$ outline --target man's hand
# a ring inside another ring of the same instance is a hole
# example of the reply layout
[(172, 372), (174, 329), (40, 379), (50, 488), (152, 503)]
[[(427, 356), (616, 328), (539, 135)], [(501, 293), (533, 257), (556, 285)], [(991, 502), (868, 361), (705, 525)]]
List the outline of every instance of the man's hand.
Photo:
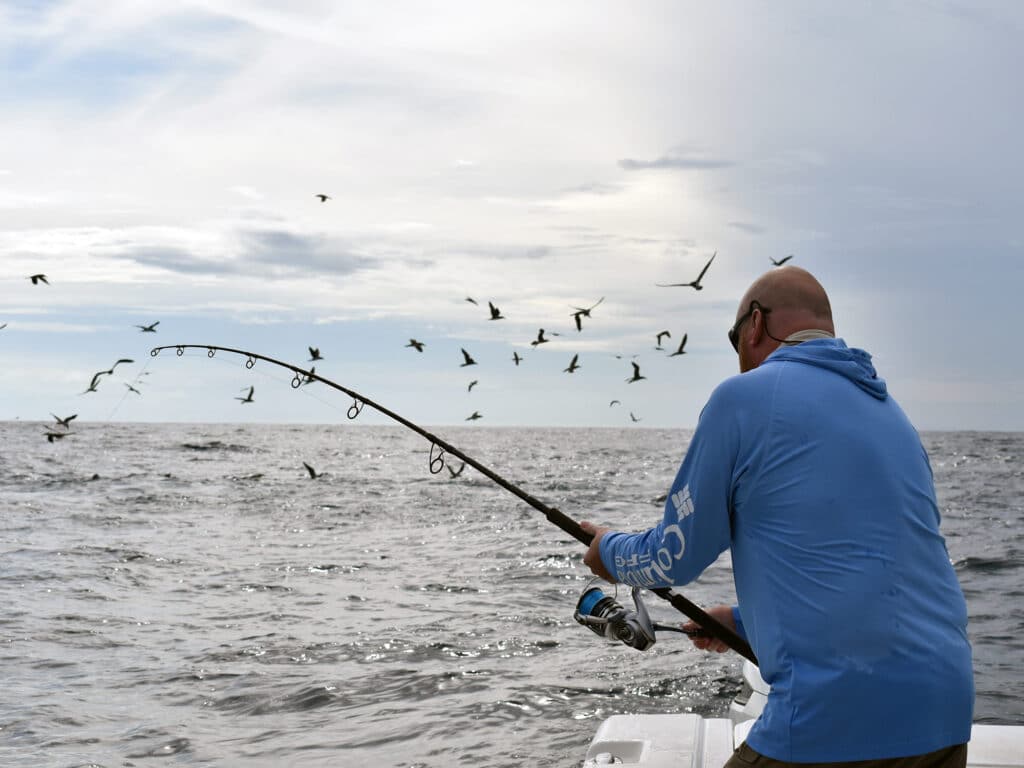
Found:
[(580, 526), (587, 532), (593, 535), (593, 539), (583, 559), (585, 565), (589, 567), (592, 573), (610, 583), (616, 583), (616, 579), (607, 571), (601, 559), (599, 546), (601, 538), (612, 529), (594, 524), (588, 521), (581, 521)]
[[(731, 606), (725, 605), (720, 605), (705, 609), (705, 612), (725, 626), (735, 632), (736, 628)], [(691, 641), (697, 649), (712, 651), (720, 653), (730, 649), (723, 641), (713, 637), (699, 635), (690, 637)], [(689, 621), (682, 625), (683, 630), (695, 630), (700, 629), (700, 625), (693, 621)]]

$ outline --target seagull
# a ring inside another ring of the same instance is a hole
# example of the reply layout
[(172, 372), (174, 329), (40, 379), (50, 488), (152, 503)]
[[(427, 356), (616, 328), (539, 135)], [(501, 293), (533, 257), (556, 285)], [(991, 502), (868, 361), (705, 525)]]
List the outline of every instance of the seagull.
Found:
[(306, 385), (310, 384), (314, 382), (313, 374), (315, 374), (315, 366), (311, 366), (309, 373), (301, 380), (300, 385)]
[(331, 197), (325, 194), (315, 194), (314, 196), (316, 197), (323, 203), (330, 199), (331, 199)]
[(684, 348), (687, 342), (687, 338), (688, 334), (684, 334), (677, 350), (668, 356), (675, 356), (685, 354)]
[(45, 274), (36, 274), (29, 277), (33, 285), (36, 285), (40, 282), (49, 285), (47, 278)]
[(501, 314), (499, 308), (489, 301), (488, 303), (490, 311), (491, 316), (488, 320), (494, 320), (505, 319)]
[(118, 364), (125, 363), (133, 363), (135, 360), (123, 358), (118, 360), (107, 370), (96, 372), (93, 376), (89, 386), (82, 394), (92, 392), (96, 392), (101, 375), (112, 375)]
[(159, 324), (160, 321), (157, 321), (148, 326), (144, 325), (135, 325), (134, 327), (141, 329), (141, 332), (156, 332), (155, 326)]
[(245, 398), (237, 397), (233, 398), (240, 401), (243, 404), (255, 402), (253, 400), (254, 386), (250, 386), (247, 396)]
[(563, 369), (563, 372), (573, 373), (576, 370), (582, 366), (578, 366), (578, 354), (574, 354), (574, 355), (569, 365), (566, 369)]
[(133, 359), (121, 358), (116, 361), (109, 370), (100, 371), (94, 374), (93, 381), (95, 383), (100, 375), (112, 375), (117, 365), (124, 363), (125, 364), (135, 363)]
[(636, 362), (631, 363), (634, 372), (632, 377), (626, 380), (628, 384), (642, 379), (646, 379), (646, 377), (641, 375), (640, 376), (639, 367)]
[(689, 283), (667, 284), (655, 284), (659, 287), (692, 287), (696, 290), (701, 290), (704, 288), (700, 283), (706, 272), (717, 254), (717, 251), (715, 251), (696, 279)]
[(324, 474), (323, 473), (319, 473), (310, 465), (304, 461), (303, 465), (306, 469), (311, 479), (316, 479)]
[(471, 303), (478, 306), (478, 302), (474, 299), (470, 297), (466, 297), (465, 301)]
[(319, 348), (315, 348), (310, 346), (308, 349), (311, 356), (309, 360), (311, 362), (323, 359), (320, 353)]
[(48, 442), (52, 443), (56, 440), (63, 438), (72, 433), (68, 432), (57, 432), (50, 430), (43, 433), (47, 438)]
[(465, 420), (470, 421), (476, 420), (482, 418), (482, 416), (478, 411), (474, 411), (470, 416), (465, 419)]
[(405, 345), (405, 347), (410, 347), (415, 348), (418, 352), (422, 353), (423, 351), (424, 343), (416, 340), (417, 339), (410, 339), (408, 344)]
[(545, 332), (543, 328), (540, 328), (538, 334), (537, 339), (531, 342), (531, 346), (535, 347), (542, 343), (546, 343), (550, 340), (543, 337)]
[(598, 306), (606, 298), (602, 296), (596, 303), (587, 308), (573, 307), (575, 311), (569, 315), (573, 317), (578, 331), (582, 331), (581, 319), (583, 316), (590, 318), (590, 311)]
[(666, 330), (662, 331), (657, 334), (656, 333), (657, 343), (656, 349), (662, 349), (662, 338), (665, 337), (671, 338), (670, 332)]
[(461, 475), (465, 467), (465, 462), (462, 462), (458, 470), (454, 470), (450, 465), (445, 465), (453, 479)]
[(469, 383), (467, 390), (467, 392), (471, 391), (474, 386), (478, 383), (478, 380), (474, 380)]
[(125, 381), (125, 386), (127, 387), (129, 391), (141, 395), (141, 392), (130, 384), (126, 382)]
[(641, 418), (636, 417), (632, 412), (630, 412), (630, 416), (632, 421), (635, 423), (641, 421)]
[(794, 254), (790, 254), (779, 260), (776, 260), (770, 257), (769, 257), (774, 266), (778, 267), (784, 264), (794, 256)]
[(70, 416), (62, 418), (57, 416), (51, 412), (51, 415), (55, 420), (57, 424), (67, 429), (70, 427), (70, 422), (76, 418), (77, 418), (77, 414), (73, 414)]
[(523, 358), (519, 356), (517, 351), (514, 351), (512, 359), (517, 367)]
[(471, 365), (475, 365), (476, 361), (472, 358), (466, 350), (460, 347), (462, 353), (464, 357), (464, 362), (459, 367), (465, 367)]
[(609, 402), (609, 407), (611, 407), (617, 404), (621, 404), (621, 401), (617, 400), (618, 399), (614, 399)]
[(7, 324), (6, 322), (1, 325), (0, 326), (0, 330), (1, 330), (7, 327), (8, 323)]

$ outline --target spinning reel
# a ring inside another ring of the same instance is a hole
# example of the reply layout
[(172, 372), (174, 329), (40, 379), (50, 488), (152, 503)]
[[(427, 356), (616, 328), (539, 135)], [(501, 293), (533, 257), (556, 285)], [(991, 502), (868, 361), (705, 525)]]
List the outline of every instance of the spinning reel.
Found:
[(634, 612), (625, 608), (612, 596), (606, 595), (600, 587), (593, 585), (599, 579), (591, 579), (584, 588), (573, 615), (575, 620), (590, 629), (599, 636), (618, 641), (643, 652), (656, 643), (655, 630), (673, 631), (693, 636), (705, 635), (704, 630), (685, 630), (678, 626), (653, 623), (641, 596), (641, 588), (632, 586), (631, 593), (635, 608)]

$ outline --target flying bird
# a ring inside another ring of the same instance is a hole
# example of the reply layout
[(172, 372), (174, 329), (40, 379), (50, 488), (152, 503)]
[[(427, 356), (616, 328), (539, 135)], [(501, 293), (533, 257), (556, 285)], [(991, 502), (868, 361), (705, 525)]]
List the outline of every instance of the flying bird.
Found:
[(466, 297), (465, 301), (471, 303), (478, 306), (478, 302), (474, 299), (470, 297)]
[(641, 418), (637, 417), (632, 413), (634, 412), (630, 412), (630, 416), (631, 420), (635, 423), (641, 421)]
[(602, 296), (596, 303), (587, 308), (573, 307), (575, 311), (569, 314), (573, 317), (578, 331), (582, 330), (581, 317), (590, 317), (591, 310), (597, 307), (603, 301), (605, 297)]
[(687, 342), (687, 338), (688, 334), (684, 334), (677, 350), (668, 356), (675, 356), (685, 354), (685, 350), (684, 348)]
[(315, 348), (310, 346), (308, 349), (311, 356), (309, 362), (323, 359), (320, 353), (319, 348)]
[(471, 391), (474, 386), (478, 384), (478, 380), (474, 380), (469, 383), (467, 390), (467, 392)]
[(462, 353), (464, 357), (464, 362), (459, 367), (464, 367), (477, 364), (476, 362), (469, 354), (464, 348), (460, 348)]
[(478, 411), (474, 411), (470, 416), (465, 419), (465, 420), (469, 421), (473, 421), (482, 418), (482, 416)]
[(72, 433), (68, 432), (58, 432), (51, 430), (49, 430), (43, 433), (47, 438), (48, 442), (52, 443), (56, 440), (61, 439)]
[(313, 374), (315, 374), (315, 366), (311, 366), (309, 374), (304, 377), (300, 382), (300, 386), (308, 385), (314, 382)]
[(693, 281), (688, 283), (668, 284), (655, 284), (659, 287), (692, 287), (696, 290), (702, 290), (703, 288), (701, 281), (717, 254), (717, 251), (715, 251), (696, 279)]
[(330, 199), (331, 199), (331, 197), (325, 194), (315, 194), (315, 198), (316, 197), (323, 203)]
[(670, 331), (665, 330), (656, 334), (657, 344), (656, 349), (662, 349), (662, 338), (665, 337), (671, 338)]
[(6, 322), (1, 325), (0, 326), (0, 330), (4, 329), (7, 327), (8, 323), (7, 324)]
[(646, 377), (640, 374), (639, 367), (637, 363), (633, 362), (631, 364), (633, 368), (633, 377), (626, 379), (627, 383), (631, 383), (642, 379), (646, 379)]
[(303, 465), (306, 469), (311, 479), (316, 479), (322, 476), (323, 474), (316, 471), (311, 465), (304, 461), (303, 460)]
[(143, 394), (141, 392), (130, 384), (126, 382), (125, 381), (125, 385), (129, 391), (137, 394), (139, 395)]
[(501, 314), (499, 308), (489, 301), (488, 304), (490, 311), (490, 316), (489, 320), (494, 320), (505, 319)]
[(234, 399), (241, 401), (242, 404), (250, 403), (254, 402), (253, 397), (254, 390), (254, 386), (250, 386), (247, 396), (244, 398), (236, 396)]
[(62, 418), (57, 416), (51, 412), (51, 416), (55, 419), (57, 425), (59, 425), (67, 429), (70, 427), (70, 422), (76, 418), (77, 418), (77, 414), (73, 414), (70, 416)]
[(157, 321), (148, 326), (144, 325), (135, 325), (134, 327), (141, 329), (141, 332), (156, 332), (155, 326), (159, 324), (160, 321)]
[(617, 404), (621, 404), (621, 401), (617, 400), (618, 399), (614, 399), (609, 402), (609, 407), (611, 407)]
[(410, 347), (415, 348), (418, 352), (422, 353), (423, 351), (424, 343), (416, 340), (417, 339), (410, 339), (408, 344), (405, 345), (405, 347)]
[(454, 470), (450, 465), (445, 465), (453, 479), (459, 477), (462, 473), (465, 468), (465, 462), (462, 462), (458, 470)]
[(578, 364), (578, 354), (574, 354), (574, 355), (569, 365), (566, 369), (563, 369), (563, 372), (573, 373), (573, 372), (581, 367)]
[(530, 342), (532, 346), (536, 347), (540, 344), (550, 341), (544, 337), (545, 331), (543, 328), (540, 328), (537, 338), (533, 341)]
[(47, 278), (45, 274), (36, 274), (29, 277), (33, 285), (37, 285), (41, 282), (48, 285), (49, 284)]
[(784, 264), (792, 258), (793, 258), (794, 254), (790, 254), (779, 260), (775, 260), (774, 258), (769, 257), (774, 266), (778, 267)]
[(512, 359), (517, 367), (523, 358), (519, 356), (517, 351), (514, 351)]
[(133, 363), (135, 360), (123, 358), (117, 360), (109, 369), (97, 372), (93, 376), (88, 388), (80, 394), (92, 392), (96, 392), (101, 375), (112, 375), (117, 365), (124, 363)]

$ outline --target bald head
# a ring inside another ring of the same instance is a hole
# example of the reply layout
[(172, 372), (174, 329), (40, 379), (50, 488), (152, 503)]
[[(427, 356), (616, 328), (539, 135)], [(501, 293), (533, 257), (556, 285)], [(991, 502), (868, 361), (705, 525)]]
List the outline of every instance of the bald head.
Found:
[[(793, 266), (785, 266), (767, 272), (755, 281), (744, 295), (736, 314), (737, 322), (730, 334), (738, 353), (740, 370), (744, 372), (757, 367), (788, 337), (801, 331), (824, 331), (834, 336), (835, 332), (828, 297), (820, 283), (806, 270)], [(757, 302), (756, 310), (752, 302)]]
[(763, 306), (771, 309), (772, 331), (774, 336), (784, 337), (801, 330), (818, 329), (834, 333), (834, 329), (829, 299), (823, 287), (811, 273), (797, 266), (784, 266), (765, 273), (752, 284), (741, 301), (737, 317), (747, 310), (751, 301), (755, 300)]

